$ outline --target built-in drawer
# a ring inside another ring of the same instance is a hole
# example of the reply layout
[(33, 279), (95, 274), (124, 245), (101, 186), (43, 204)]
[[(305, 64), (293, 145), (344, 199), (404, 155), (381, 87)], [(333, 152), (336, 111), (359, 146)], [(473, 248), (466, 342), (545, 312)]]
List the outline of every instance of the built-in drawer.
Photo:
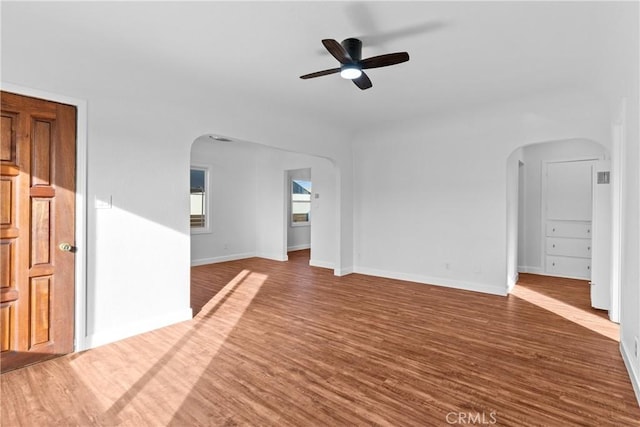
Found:
[(547, 221), (546, 228), (546, 236), (555, 237), (585, 238), (591, 239), (591, 222), (567, 221)]
[(588, 258), (581, 258), (557, 256), (552, 256), (550, 255), (546, 257), (546, 270), (547, 274), (573, 278), (590, 279), (591, 275), (591, 260)]
[(546, 237), (546, 255), (555, 255), (579, 257), (590, 258), (591, 256), (591, 239), (570, 238), (552, 237)]

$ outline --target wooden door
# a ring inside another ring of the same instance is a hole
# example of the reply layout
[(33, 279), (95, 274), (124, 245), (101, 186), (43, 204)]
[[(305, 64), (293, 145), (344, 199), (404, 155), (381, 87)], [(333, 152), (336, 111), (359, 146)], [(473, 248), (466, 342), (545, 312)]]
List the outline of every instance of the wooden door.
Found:
[(1, 129), (0, 148), (1, 170), (0, 215), (0, 365), (3, 372), (73, 351), (74, 346), (75, 204), (76, 107), (8, 93), (1, 92)]

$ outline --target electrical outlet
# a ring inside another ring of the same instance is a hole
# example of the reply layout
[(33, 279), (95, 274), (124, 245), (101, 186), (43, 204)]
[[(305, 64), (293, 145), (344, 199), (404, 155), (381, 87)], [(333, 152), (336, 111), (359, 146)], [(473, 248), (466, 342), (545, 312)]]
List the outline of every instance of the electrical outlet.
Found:
[(100, 196), (95, 196), (94, 203), (95, 209), (111, 209), (112, 207), (112, 196), (110, 195), (104, 195)]

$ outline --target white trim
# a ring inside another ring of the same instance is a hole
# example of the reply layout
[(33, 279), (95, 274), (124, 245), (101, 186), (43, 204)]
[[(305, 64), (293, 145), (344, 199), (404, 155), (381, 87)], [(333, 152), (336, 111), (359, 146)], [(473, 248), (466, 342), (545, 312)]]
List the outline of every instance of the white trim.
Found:
[(300, 250), (310, 249), (311, 247), (310, 243), (306, 244), (305, 244), (290, 246), (288, 246), (287, 250), (288, 252)]
[(525, 266), (518, 266), (518, 272), (520, 273), (524, 273), (535, 274), (544, 275), (544, 271), (541, 267)]
[(332, 262), (318, 260), (310, 259), (309, 264), (310, 266), (330, 269), (334, 269), (334, 263)]
[(508, 279), (507, 288), (507, 293), (511, 293), (511, 292), (517, 283), (519, 279), (519, 275), (518, 272), (516, 272), (513, 277), (509, 277)]
[(240, 254), (235, 254), (216, 257), (209, 258), (197, 259), (191, 261), (191, 267), (196, 266), (212, 264), (243, 259), (251, 258), (256, 257), (256, 253), (238, 253)]
[(588, 279), (584, 277), (577, 276), (565, 275), (554, 273), (554, 274), (543, 272), (529, 272), (529, 274), (532, 274), (545, 276), (552, 277), (565, 278), (579, 280), (586, 281), (590, 279)]
[(620, 346), (620, 350), (624, 363), (629, 375), (630, 380), (632, 384), (635, 395), (639, 405), (640, 405), (640, 375), (636, 370), (633, 362), (634, 358), (633, 358), (631, 353), (628, 352), (626, 347), (621, 338)]
[(288, 256), (275, 253), (258, 253), (254, 256), (261, 258), (277, 261), (288, 261)]
[(193, 316), (192, 309), (189, 308), (152, 318), (147, 318), (135, 323), (128, 323), (124, 328), (115, 328), (102, 331), (87, 337), (86, 342), (90, 348), (92, 348), (128, 338), (137, 335), (185, 321), (192, 320)]
[(423, 284), (465, 290), (501, 296), (507, 296), (507, 286), (496, 286), (474, 282), (455, 280), (448, 278), (434, 277), (412, 274), (382, 270), (356, 266), (355, 273), (373, 276), (413, 282)]
[(334, 270), (334, 276), (338, 276), (339, 277), (348, 275), (354, 273), (354, 269), (353, 265), (348, 267), (342, 267), (344, 268), (336, 267)]
[(625, 134), (626, 112), (626, 98), (622, 98), (618, 120), (613, 123), (612, 130), (611, 171), (611, 201), (612, 205), (611, 244), (611, 288), (609, 316), (610, 320), (617, 323), (620, 323), (621, 289), (622, 259), (622, 234), (623, 214), (625, 207), (624, 191), (625, 169)]
[[(277, 261), (288, 261), (288, 256), (283, 257), (278, 254), (274, 254), (247, 252), (249, 253), (242, 253), (208, 258), (196, 259), (191, 261), (191, 266), (198, 266), (218, 263), (237, 260), (246, 259), (255, 257), (267, 259)], [(332, 267), (326, 267), (329, 268), (334, 268)]]
[(88, 282), (87, 277), (87, 198), (87, 156), (88, 134), (88, 106), (86, 100), (71, 97), (5, 82), (0, 82), (1, 90), (18, 94), (47, 100), (75, 106), (77, 115), (76, 122), (76, 178), (75, 243), (77, 250), (75, 257), (75, 300), (74, 351), (80, 351), (89, 348), (87, 344), (87, 308), (86, 299)]
[(309, 221), (305, 221), (307, 222), (300, 222), (296, 223), (292, 222), (288, 225), (291, 227), (309, 227), (311, 226), (311, 222)]

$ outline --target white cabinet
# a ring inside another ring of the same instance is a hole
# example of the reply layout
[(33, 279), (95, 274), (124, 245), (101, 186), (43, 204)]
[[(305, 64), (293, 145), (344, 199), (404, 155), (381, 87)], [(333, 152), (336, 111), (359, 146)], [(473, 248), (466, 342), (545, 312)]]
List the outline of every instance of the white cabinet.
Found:
[(587, 239), (552, 237), (547, 237), (546, 242), (546, 251), (547, 255), (552, 255), (576, 257), (587, 258), (591, 258), (591, 241)]
[(552, 236), (570, 238), (591, 238), (591, 221), (547, 221), (546, 230), (546, 236)]
[(547, 221), (546, 225), (545, 248), (546, 273), (555, 276), (584, 279), (589, 279), (591, 275), (591, 221), (556, 221)]
[(591, 260), (588, 258), (581, 258), (562, 256), (546, 256), (547, 268), (547, 272), (553, 276), (557, 276), (573, 278), (588, 279), (591, 273)]
[(543, 193), (544, 217), (544, 233), (543, 240), (545, 273), (550, 275), (573, 278), (586, 279), (591, 279), (592, 241), (592, 229), (593, 161), (563, 161), (546, 163), (546, 179)]

